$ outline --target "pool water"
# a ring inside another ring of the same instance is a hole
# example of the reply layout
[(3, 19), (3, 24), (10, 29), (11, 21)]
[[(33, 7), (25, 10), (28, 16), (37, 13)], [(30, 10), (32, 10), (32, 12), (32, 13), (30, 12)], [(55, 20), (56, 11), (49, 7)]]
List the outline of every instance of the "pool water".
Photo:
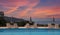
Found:
[(0, 35), (59, 35), (60, 33), (60, 29), (48, 29), (42, 28), (44, 29), (40, 28), (42, 29), (34, 28), (36, 29), (32, 28), (27, 28), (29, 29), (25, 28), (18, 28), (12, 29), (14, 28), (10, 29), (0, 29)]

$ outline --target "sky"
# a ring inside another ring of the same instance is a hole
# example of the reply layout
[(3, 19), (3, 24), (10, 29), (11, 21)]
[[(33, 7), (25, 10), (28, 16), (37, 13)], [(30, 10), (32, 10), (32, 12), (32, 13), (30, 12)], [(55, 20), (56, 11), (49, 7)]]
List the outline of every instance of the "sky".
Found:
[(13, 17), (11, 16), (18, 18), (26, 18), (30, 17), (35, 18), (52, 18), (54, 16), (56, 18), (60, 18), (60, 0), (0, 0), (0, 11), (3, 11), (5, 15), (6, 16)]

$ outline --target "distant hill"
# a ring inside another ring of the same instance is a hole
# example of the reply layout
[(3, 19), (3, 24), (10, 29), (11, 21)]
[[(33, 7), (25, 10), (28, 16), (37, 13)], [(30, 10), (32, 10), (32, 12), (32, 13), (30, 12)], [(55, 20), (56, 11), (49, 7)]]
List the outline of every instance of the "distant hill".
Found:
[(8, 22), (16, 22), (27, 21), (27, 20), (16, 18), (14, 17), (10, 17), (4, 16), (5, 21)]
[[(10, 17), (4, 16), (4, 18), (0, 18), (1, 19), (0, 22), (0, 27), (5, 27), (6, 25), (6, 23), (10, 23), (11, 24), (17, 23), (18, 26), (24, 26), (28, 21), (29, 23), (29, 21), (22, 19), (17, 18), (13, 17)], [(12, 22), (13, 23), (11, 23), (11, 22)]]

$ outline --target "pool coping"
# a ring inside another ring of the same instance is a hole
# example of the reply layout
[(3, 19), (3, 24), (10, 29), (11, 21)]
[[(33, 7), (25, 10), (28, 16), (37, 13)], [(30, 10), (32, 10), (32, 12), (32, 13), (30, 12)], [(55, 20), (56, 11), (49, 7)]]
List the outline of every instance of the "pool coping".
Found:
[[(4, 29), (9, 27), (0, 27), (0, 29)], [(49, 28), (47, 27), (36, 27), (39, 28)], [(25, 27), (17, 27), (20, 28), (27, 28)], [(32, 26), (31, 28), (33, 28)]]

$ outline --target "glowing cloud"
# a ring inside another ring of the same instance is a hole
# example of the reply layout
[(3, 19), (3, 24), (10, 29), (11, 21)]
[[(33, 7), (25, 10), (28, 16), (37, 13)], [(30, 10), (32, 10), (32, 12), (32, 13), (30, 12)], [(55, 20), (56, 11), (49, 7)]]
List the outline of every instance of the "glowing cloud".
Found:
[[(5, 15), (10, 16), (12, 14), (14, 16), (21, 17), (25, 17), (30, 16), (34, 18), (48, 18), (54, 16), (57, 18), (59, 18), (60, 16), (60, 6), (59, 2), (60, 4), (59, 0), (52, 0), (54, 1), (50, 0), (0, 0), (0, 9), (4, 11), (3, 7), (4, 8), (7, 8), (5, 12)], [(22, 7), (22, 8), (21, 9), (21, 7)], [(16, 12), (17, 12), (17, 13), (16, 14)], [(14, 15), (14, 13), (15, 13), (15, 14)]]

